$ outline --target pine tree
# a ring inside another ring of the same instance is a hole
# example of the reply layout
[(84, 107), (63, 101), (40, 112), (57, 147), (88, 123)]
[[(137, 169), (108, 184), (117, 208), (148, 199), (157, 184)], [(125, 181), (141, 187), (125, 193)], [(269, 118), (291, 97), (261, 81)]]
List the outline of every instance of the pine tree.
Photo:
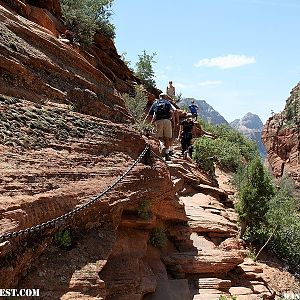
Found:
[(240, 237), (242, 237), (247, 229), (249, 229), (250, 233), (255, 231), (255, 227), (256, 228), (266, 221), (266, 214), (268, 210), (269, 201), (274, 195), (274, 188), (269, 175), (263, 166), (259, 158), (254, 158), (247, 166), (241, 176), (239, 183), (238, 190), (239, 203), (236, 206), (237, 213), (238, 212), (241, 225)]

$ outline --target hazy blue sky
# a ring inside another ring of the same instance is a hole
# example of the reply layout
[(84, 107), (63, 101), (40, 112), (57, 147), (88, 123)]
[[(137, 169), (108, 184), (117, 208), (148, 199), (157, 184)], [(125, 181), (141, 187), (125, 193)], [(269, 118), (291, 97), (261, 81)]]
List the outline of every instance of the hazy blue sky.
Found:
[(264, 123), (270, 115), (272, 110), (279, 112), (284, 108), (285, 102), (291, 90), (300, 80), (300, 40), (299, 36), (300, 24), (300, 0), (147, 0), (115, 0), (113, 8), (114, 15), (112, 20), (116, 27), (116, 46), (119, 53), (127, 52), (127, 59), (131, 61), (134, 66), (140, 53), (144, 50), (149, 54), (156, 53), (154, 68), (156, 75), (157, 87), (165, 91), (168, 81), (172, 80), (177, 93), (181, 92), (184, 97), (191, 97), (205, 100), (229, 121), (242, 117), (248, 112), (258, 114)]

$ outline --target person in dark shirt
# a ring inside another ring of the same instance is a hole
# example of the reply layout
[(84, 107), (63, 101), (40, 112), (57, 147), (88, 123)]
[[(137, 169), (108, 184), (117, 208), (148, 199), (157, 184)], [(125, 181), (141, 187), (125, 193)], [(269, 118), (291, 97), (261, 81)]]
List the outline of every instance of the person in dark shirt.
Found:
[[(154, 123), (156, 126), (156, 136), (161, 142), (161, 147), (162, 155), (165, 156), (166, 160), (170, 160), (170, 156), (169, 154), (172, 138), (172, 122), (175, 123), (174, 116), (174, 111), (171, 104), (168, 100), (164, 99), (164, 94), (160, 94), (160, 98), (155, 101), (152, 105), (149, 111), (148, 115), (152, 115), (151, 123)], [(144, 119), (146, 120), (148, 116)]]
[(185, 152), (191, 145), (191, 142), (194, 135), (195, 125), (193, 120), (192, 119), (192, 114), (190, 113), (188, 113), (186, 117), (183, 121), (180, 122), (180, 126), (178, 138), (181, 142), (182, 154), (183, 156)]

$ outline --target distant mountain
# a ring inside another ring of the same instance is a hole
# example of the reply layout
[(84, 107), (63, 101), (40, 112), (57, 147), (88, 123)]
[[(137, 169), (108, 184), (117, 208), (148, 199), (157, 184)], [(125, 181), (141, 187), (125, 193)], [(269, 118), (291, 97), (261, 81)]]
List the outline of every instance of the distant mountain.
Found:
[(198, 115), (206, 121), (208, 122), (216, 125), (221, 124), (228, 124), (228, 123), (223, 116), (218, 113), (215, 109), (203, 100), (197, 100), (193, 98), (184, 98), (179, 102), (179, 106), (182, 108), (188, 107), (190, 105), (192, 100), (194, 100), (196, 105), (197, 104), (199, 108)]
[(242, 134), (256, 142), (259, 151), (262, 157), (266, 157), (266, 150), (262, 142), (261, 138), (262, 134), (263, 124), (260, 118), (256, 115), (249, 112), (241, 119), (237, 119), (230, 123), (230, 126), (235, 129), (242, 133)]

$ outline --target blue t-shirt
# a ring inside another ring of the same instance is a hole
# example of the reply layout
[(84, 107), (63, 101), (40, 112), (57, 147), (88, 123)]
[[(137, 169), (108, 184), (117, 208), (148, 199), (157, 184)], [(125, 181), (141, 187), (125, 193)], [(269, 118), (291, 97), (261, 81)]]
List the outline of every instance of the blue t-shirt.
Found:
[(197, 116), (198, 112), (197, 113), (198, 106), (194, 104), (190, 104), (192, 105), (189, 105), (190, 112), (194, 115), (196, 114)]

